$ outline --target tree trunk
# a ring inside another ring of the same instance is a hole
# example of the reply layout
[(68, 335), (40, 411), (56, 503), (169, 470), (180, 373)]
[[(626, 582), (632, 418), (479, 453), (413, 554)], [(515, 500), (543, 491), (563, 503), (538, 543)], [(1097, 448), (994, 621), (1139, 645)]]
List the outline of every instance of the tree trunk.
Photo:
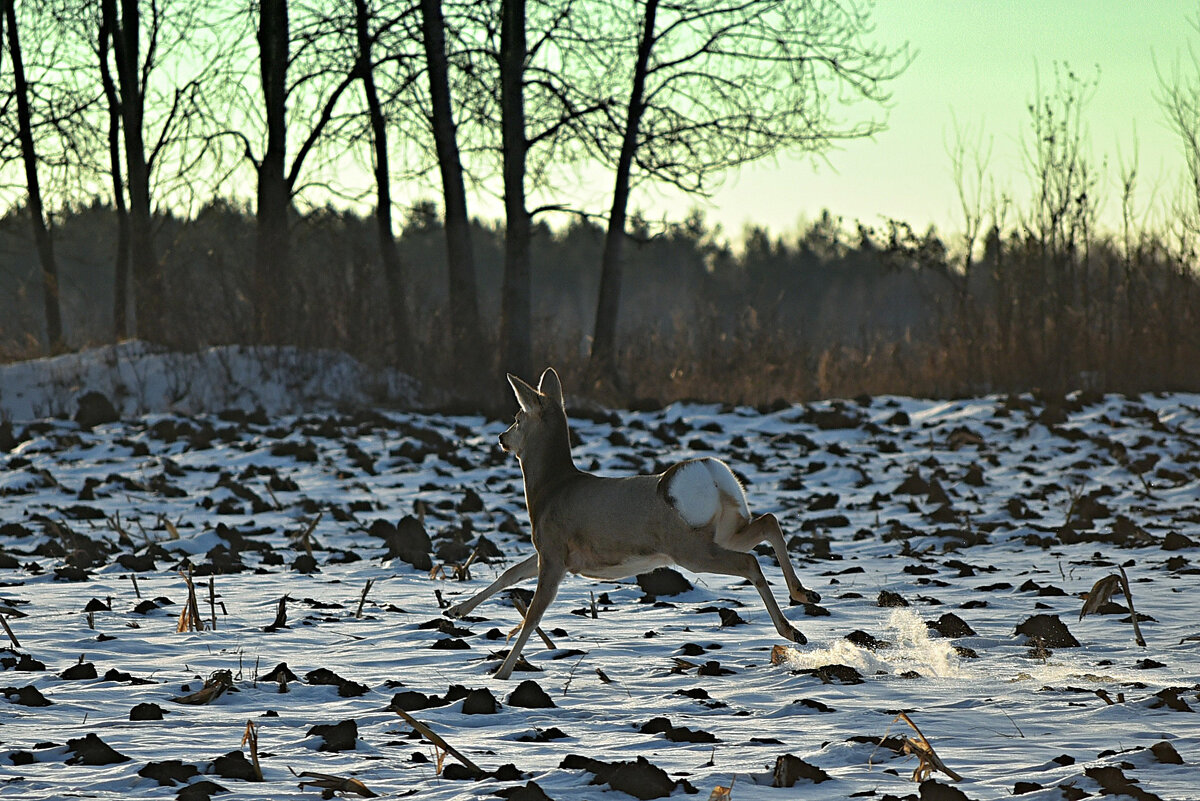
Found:
[(128, 289), (129, 281), (130, 229), (120, 152), (121, 145), (120, 134), (121, 105), (108, 63), (108, 53), (117, 29), (117, 21), (115, 0), (104, 0), (102, 7), (102, 20), (99, 33), (99, 62), (103, 88), (108, 108), (109, 123), (108, 138), (110, 166), (113, 187), (114, 207), (117, 218), (117, 243), (114, 270), (114, 300), (113, 311), (114, 337), (118, 341), (128, 336)]
[(164, 291), (162, 270), (155, 253), (151, 214), (149, 165), (146, 158), (143, 137), (144, 104), (145, 98), (140, 59), (140, 14), (138, 0), (121, 0), (121, 20), (114, 39), (120, 91), (129, 201), (130, 258), (135, 292), (136, 331), (139, 337), (151, 341), (161, 341), (163, 337)]
[(601, 274), (593, 339), (589, 368), (594, 378), (615, 377), (616, 340), (622, 278), (622, 251), (624, 243), (632, 164), (637, 145), (640, 123), (644, 108), (644, 92), (649, 59), (653, 47), (657, 0), (646, 0), (642, 35), (640, 40), (623, 135), (616, 171), (612, 203), (601, 259)]
[(392, 334), (395, 361), (401, 366), (407, 366), (414, 351), (412, 344), (412, 330), (407, 307), (407, 272), (398, 252), (392, 226), (388, 143), (386, 122), (376, 88), (371, 53), (372, 45), (368, 29), (368, 12), (365, 0), (355, 0), (356, 30), (359, 52), (359, 70), (368, 107), (375, 157), (374, 169), (377, 189), (377, 202), (375, 212), (380, 243), (381, 255), (391, 310)]
[(423, 38), (430, 88), (432, 128), (442, 181), (444, 206), (444, 231), (446, 239), (450, 315), (456, 326), (454, 346), (457, 362), (466, 375), (480, 375), (484, 366), (483, 351), (479, 346), (482, 336), (477, 294), (477, 284), (463, 173), (453, 112), (444, 34), (444, 22), (441, 0), (421, 0)]
[(28, 189), (28, 203), (34, 239), (42, 274), (43, 297), (47, 332), (48, 348), (51, 352), (62, 345), (62, 328), (57, 268), (52, 239), (45, 220), (39, 181), (37, 159), (32, 130), (32, 117), (15, 13), (15, 0), (4, 0), (4, 10), (17, 106), (18, 132)]
[(501, 305), (501, 339), (502, 369), (520, 375), (532, 375), (530, 242), (531, 226), (525, 198), (526, 140), (523, 99), (524, 65), (526, 54), (525, 23), (525, 0), (501, 0), (501, 37), (500, 82), (504, 199), (506, 218), (505, 255)]
[(260, 50), (260, 70), (267, 130), (267, 145), (262, 160), (257, 166), (257, 233), (253, 300), (256, 318), (256, 336), (260, 343), (283, 342), (284, 301), (287, 296), (286, 275), (290, 243), (287, 218), (290, 196), (285, 170), (286, 132), (286, 84), (289, 50), (288, 8), (286, 0), (261, 0), (258, 39)]

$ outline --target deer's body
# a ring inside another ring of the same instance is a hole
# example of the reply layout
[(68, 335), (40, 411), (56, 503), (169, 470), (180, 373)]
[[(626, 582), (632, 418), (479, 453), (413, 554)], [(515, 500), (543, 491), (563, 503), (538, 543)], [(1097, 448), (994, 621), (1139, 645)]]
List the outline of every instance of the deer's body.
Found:
[(620, 579), (673, 563), (690, 570), (740, 576), (754, 583), (780, 635), (803, 644), (805, 637), (788, 623), (775, 601), (751, 549), (764, 540), (770, 542), (780, 562), (792, 598), (802, 602), (810, 599), (791, 566), (777, 519), (769, 514), (752, 519), (741, 485), (723, 462), (709, 458), (680, 462), (659, 475), (608, 478), (580, 471), (571, 460), (567, 422), (558, 375), (548, 368), (536, 390), (510, 374), (509, 378), (521, 408), (513, 425), (500, 436), (501, 446), (519, 456), (536, 554), (509, 569), (480, 593), (446, 612), (461, 617), (491, 595), (526, 578), (537, 576), (537, 587), (514, 646), (495, 675), (508, 679), (524, 646), (568, 572), (599, 579)]

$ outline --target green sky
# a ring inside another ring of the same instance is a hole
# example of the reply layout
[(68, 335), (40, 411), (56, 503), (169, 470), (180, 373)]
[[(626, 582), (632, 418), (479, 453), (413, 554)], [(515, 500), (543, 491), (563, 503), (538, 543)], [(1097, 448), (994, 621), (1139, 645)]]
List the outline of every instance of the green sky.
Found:
[[(1114, 222), (1120, 213), (1117, 163), (1132, 160), (1136, 132), (1139, 172), (1137, 203), (1143, 215), (1175, 194), (1184, 161), (1154, 97), (1159, 85), (1154, 63), (1167, 75), (1180, 57), (1189, 65), (1188, 44), (1200, 51), (1200, 34), (1189, 24), (1200, 12), (1195, 0), (1098, 1), (972, 0), (879, 1), (875, 14), (880, 38), (889, 43), (907, 41), (919, 52), (912, 66), (894, 85), (889, 129), (872, 141), (849, 142), (821, 165), (802, 158), (753, 168), (730, 180), (705, 210), (710, 220), (719, 221), (734, 235), (749, 221), (765, 224), (776, 234), (794, 231), (799, 220), (817, 216), (822, 208), (870, 225), (892, 216), (921, 229), (931, 223), (951, 233), (962, 228), (945, 144), (953, 139), (954, 123), (980, 131), (992, 142), (990, 178), (1021, 205), (1030, 192), (1020, 144), (1028, 129), (1028, 104), (1035, 96), (1036, 77), (1039, 73), (1043, 92), (1053, 87), (1055, 62), (1065, 62), (1078, 73), (1091, 74), (1099, 66), (1099, 86), (1085, 114), (1093, 159), (1108, 164), (1101, 200), (1102, 221)], [(694, 203), (661, 196), (640, 197), (639, 206), (678, 212)]]

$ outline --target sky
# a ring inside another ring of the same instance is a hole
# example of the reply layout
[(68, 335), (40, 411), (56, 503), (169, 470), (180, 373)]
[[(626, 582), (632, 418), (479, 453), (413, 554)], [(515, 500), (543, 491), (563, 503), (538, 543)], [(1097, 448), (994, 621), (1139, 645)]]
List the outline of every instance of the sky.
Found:
[[(1119, 164), (1131, 161), (1136, 149), (1139, 178), (1135, 206), (1153, 228), (1155, 211), (1177, 194), (1185, 161), (1156, 99), (1161, 73), (1168, 76), (1178, 61), (1192, 68), (1189, 47), (1200, 55), (1200, 34), (1192, 24), (1200, 15), (1200, 0), (875, 0), (876, 40), (889, 47), (908, 43), (916, 56), (906, 71), (891, 83), (886, 129), (871, 139), (842, 142), (823, 159), (789, 154), (731, 173), (710, 200), (643, 187), (636, 190), (630, 205), (650, 220), (681, 220), (698, 207), (735, 242), (748, 224), (764, 225), (775, 235), (791, 236), (827, 209), (853, 227), (855, 220), (876, 227), (890, 218), (907, 222), (918, 232), (933, 224), (945, 236), (954, 236), (963, 226), (948, 150), (958, 127), (989, 150), (988, 184), (1022, 208), (1032, 193), (1021, 146), (1029, 131), (1029, 103), (1036, 97), (1039, 79), (1043, 94), (1053, 89), (1056, 64), (1065, 64), (1083, 76), (1100, 75), (1085, 115), (1092, 163), (1107, 166), (1100, 194), (1100, 222), (1115, 230), (1120, 219)], [(580, 175), (574, 197), (530, 197), (531, 204), (563, 201), (594, 212), (605, 212), (610, 201), (612, 173), (598, 169)], [(503, 206), (496, 187), (473, 187), (470, 213), (486, 220), (503, 219)], [(439, 196), (438, 182), (434, 174), (395, 189), (401, 206)], [(879, 109), (862, 103), (848, 113), (865, 116)], [(369, 186), (370, 178), (360, 163), (349, 168)], [(254, 197), (248, 185), (233, 193)]]
[[(909, 69), (892, 84), (888, 129), (872, 139), (844, 143), (823, 162), (800, 156), (757, 165), (727, 179), (710, 203), (699, 204), (709, 221), (717, 221), (734, 237), (749, 223), (765, 225), (776, 235), (795, 232), (802, 221), (815, 219), (824, 208), (846, 219), (876, 226), (889, 217), (906, 221), (919, 231), (934, 223), (943, 234), (961, 231), (963, 225), (946, 145), (954, 140), (955, 127), (982, 135), (991, 148), (989, 179), (1021, 205), (1031, 192), (1020, 144), (1029, 129), (1028, 105), (1036, 96), (1039, 77), (1043, 95), (1054, 87), (1054, 63), (1064, 62), (1081, 75), (1099, 74), (1099, 84), (1084, 114), (1091, 154), (1095, 163), (1107, 162), (1100, 221), (1114, 228), (1119, 216), (1118, 163), (1132, 161), (1136, 146), (1139, 179), (1135, 206), (1143, 215), (1173, 192), (1184, 167), (1180, 148), (1155, 99), (1161, 73), (1168, 76), (1179, 58), (1190, 66), (1189, 45), (1200, 52), (1200, 34), (1190, 24), (1200, 12), (1196, 0), (1153, 0), (1149, 2), (1001, 0), (881, 0), (874, 10), (878, 39), (890, 45), (908, 41), (917, 54)], [(659, 208), (673, 218), (698, 205), (695, 199), (643, 194), (634, 201), (656, 218)]]

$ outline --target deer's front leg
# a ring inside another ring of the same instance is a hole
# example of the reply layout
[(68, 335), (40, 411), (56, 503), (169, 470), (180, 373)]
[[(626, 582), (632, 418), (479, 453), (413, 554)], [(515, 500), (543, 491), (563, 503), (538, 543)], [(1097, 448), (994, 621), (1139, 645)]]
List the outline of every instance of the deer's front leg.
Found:
[(524, 647), (530, 636), (539, 624), (544, 612), (555, 597), (559, 586), (565, 574), (565, 565), (562, 560), (555, 560), (542, 555), (538, 560), (538, 582), (532, 599), (528, 607), (516, 639), (503, 663), (495, 674), (496, 678), (503, 680), (510, 677)]
[(509, 568), (487, 587), (469, 599), (450, 607), (443, 612), (446, 616), (458, 618), (469, 613), (482, 602), (497, 592), (526, 579), (531, 578), (537, 574), (538, 566), (538, 558), (537, 553)]

